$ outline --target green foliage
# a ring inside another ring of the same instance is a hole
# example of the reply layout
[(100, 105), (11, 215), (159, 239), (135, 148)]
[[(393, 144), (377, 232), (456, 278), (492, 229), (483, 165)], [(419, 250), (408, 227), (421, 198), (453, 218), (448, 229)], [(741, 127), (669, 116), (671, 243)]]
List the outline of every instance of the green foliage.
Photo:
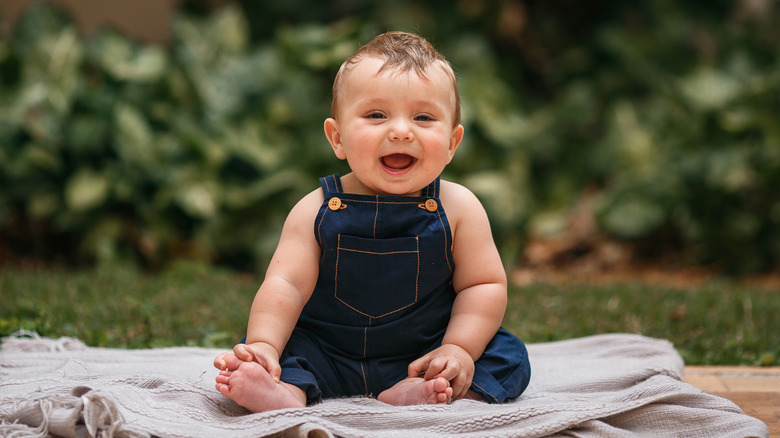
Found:
[(414, 3), (407, 0), (379, 6), (363, 0), (338, 6), (298, 0), (268, 6), (246, 1), (205, 16), (179, 15), (172, 25), (174, 40), (170, 47), (140, 45), (109, 29), (84, 39), (67, 16), (46, 5), (31, 9), (10, 37), (0, 41), (0, 236), (13, 253), (73, 261), (136, 259), (157, 268), (173, 258), (191, 257), (259, 270), (273, 250), (283, 218), (298, 198), (316, 187), (316, 177), (347, 168), (334, 158), (322, 134), (322, 121), (329, 113), (331, 80), (344, 57), (378, 32), (388, 29), (412, 30), (430, 38), (457, 68), (467, 136), (445, 175), (469, 186), (484, 201), (507, 264), (515, 263), (533, 229), (559, 230), (584, 192), (599, 194), (593, 211), (604, 234), (641, 245), (670, 247), (694, 261), (714, 264), (736, 273), (773, 269), (780, 259), (780, 126), (778, 45), (780, 10), (773, 2), (719, 2), (702, 5), (659, 0), (632, 5), (603, 1), (579, 3), (560, 0)]
[[(170, 50), (154, 46), (140, 46), (109, 30), (87, 40), (80, 40), (72, 23), (52, 8), (42, 6), (30, 11), (3, 52), (2, 67), (14, 80), (3, 82), (1, 112), (3, 123), (0, 133), (3, 194), (0, 199), (0, 222), (12, 243), (25, 246), (25, 240), (66, 243), (52, 250), (85, 260), (136, 256), (153, 267), (172, 257), (229, 259), (244, 270), (271, 250), (288, 206), (313, 184), (308, 174), (318, 169), (327, 149), (300, 124), (328, 113), (324, 98), (309, 98), (327, 90), (317, 73), (298, 65), (301, 60), (280, 42), (250, 48), (246, 19), (237, 7), (228, 8), (207, 19), (180, 16), (174, 24), (176, 42)], [(312, 142), (324, 148), (321, 154), (310, 154)]]
[[(652, 238), (665, 228), (674, 230), (698, 261), (716, 264), (734, 272), (755, 272), (777, 266), (780, 254), (776, 239), (780, 234), (780, 221), (777, 215), (780, 199), (775, 188), (780, 181), (780, 129), (768, 120), (780, 118), (780, 105), (776, 90), (780, 89), (776, 48), (780, 35), (769, 27), (769, 16), (748, 20), (737, 11), (725, 10), (720, 14), (689, 8), (665, 8), (662, 21), (659, 12), (655, 22), (644, 22), (653, 27), (639, 34), (604, 31), (601, 46), (618, 62), (622, 72), (613, 75), (640, 92), (614, 98), (608, 105), (604, 139), (597, 145), (610, 170), (602, 190), (601, 223), (605, 230), (627, 238)], [(778, 17), (778, 10), (768, 10), (768, 15)]]

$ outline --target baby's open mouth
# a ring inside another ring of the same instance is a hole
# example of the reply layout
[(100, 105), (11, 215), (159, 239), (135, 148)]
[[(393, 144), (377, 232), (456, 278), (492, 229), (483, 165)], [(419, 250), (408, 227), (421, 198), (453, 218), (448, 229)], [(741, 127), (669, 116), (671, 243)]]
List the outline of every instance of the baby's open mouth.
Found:
[(398, 153), (396, 154), (392, 154), (382, 157), (381, 160), (382, 164), (387, 168), (393, 170), (404, 170), (412, 166), (416, 162), (415, 158), (409, 155), (405, 154)]

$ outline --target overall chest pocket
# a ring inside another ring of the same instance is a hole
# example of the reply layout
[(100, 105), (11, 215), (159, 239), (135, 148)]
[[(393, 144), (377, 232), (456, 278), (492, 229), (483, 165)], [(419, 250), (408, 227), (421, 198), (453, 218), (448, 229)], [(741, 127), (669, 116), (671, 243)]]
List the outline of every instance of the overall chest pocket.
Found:
[(387, 239), (371, 239), (339, 234), (335, 282), (334, 288), (335, 298), (356, 312), (372, 318), (381, 318), (402, 310), (416, 303), (418, 299), (419, 273), (420, 269), (419, 242), (417, 237), (407, 237)]

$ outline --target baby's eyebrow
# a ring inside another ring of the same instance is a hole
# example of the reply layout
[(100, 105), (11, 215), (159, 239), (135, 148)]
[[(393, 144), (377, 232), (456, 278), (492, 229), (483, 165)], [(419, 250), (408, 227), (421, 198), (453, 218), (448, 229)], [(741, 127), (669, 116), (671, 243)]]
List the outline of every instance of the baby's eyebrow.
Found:
[(366, 98), (368, 99), (364, 99), (360, 102), (363, 104), (381, 104), (386, 102), (389, 100), (382, 98)]
[[(442, 109), (443, 106), (437, 102), (433, 100), (414, 100), (408, 102), (410, 106), (417, 107), (431, 107), (439, 109)], [(363, 105), (381, 105), (391, 103), (396, 99), (376, 98), (369, 98), (359, 102)]]

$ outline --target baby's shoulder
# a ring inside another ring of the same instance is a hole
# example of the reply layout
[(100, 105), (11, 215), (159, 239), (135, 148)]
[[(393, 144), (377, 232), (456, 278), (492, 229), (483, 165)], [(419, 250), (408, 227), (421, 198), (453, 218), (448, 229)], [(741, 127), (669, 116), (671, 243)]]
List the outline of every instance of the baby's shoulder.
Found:
[(441, 180), (440, 198), (449, 218), (456, 221), (464, 217), (470, 217), (475, 215), (479, 217), (484, 216), (484, 208), (475, 194), (470, 190), (464, 186), (457, 183)]
[(324, 200), (324, 195), (321, 188), (317, 188), (309, 193), (299, 200), (289, 213), (288, 219), (290, 219), (309, 221), (313, 222)]
[(457, 207), (467, 205), (475, 202), (480, 203), (477, 197), (466, 187), (457, 183), (449, 181), (441, 180), (440, 193), (440, 198), (442, 202), (448, 205)]

